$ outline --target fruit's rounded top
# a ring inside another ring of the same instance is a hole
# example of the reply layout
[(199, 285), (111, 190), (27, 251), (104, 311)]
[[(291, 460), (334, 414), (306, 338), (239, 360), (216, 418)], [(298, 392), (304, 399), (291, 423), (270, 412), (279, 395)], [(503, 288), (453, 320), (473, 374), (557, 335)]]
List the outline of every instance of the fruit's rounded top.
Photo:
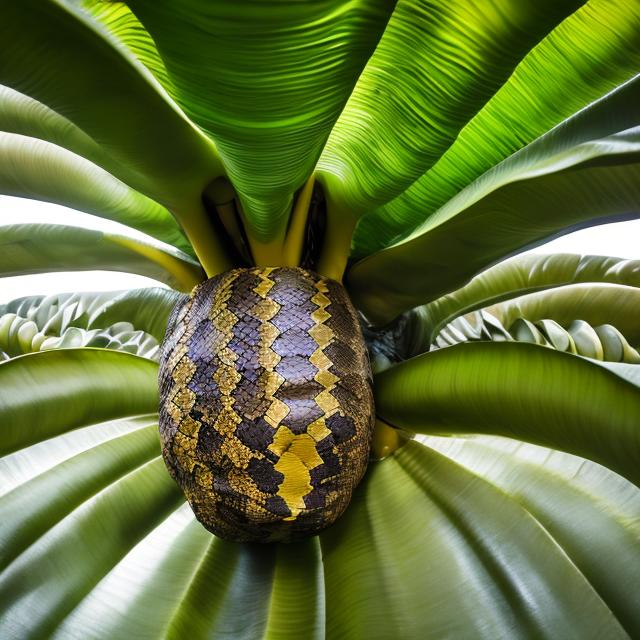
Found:
[(196, 286), (189, 298), (179, 302), (171, 317), (162, 349), (160, 377), (160, 431), (166, 465), (183, 489), (195, 513), (205, 527), (220, 536), (237, 541), (287, 541), (315, 533), (334, 522), (345, 509), (367, 466), (374, 414), (369, 363), (356, 312), (341, 284), (300, 268), (269, 268), (234, 269)]

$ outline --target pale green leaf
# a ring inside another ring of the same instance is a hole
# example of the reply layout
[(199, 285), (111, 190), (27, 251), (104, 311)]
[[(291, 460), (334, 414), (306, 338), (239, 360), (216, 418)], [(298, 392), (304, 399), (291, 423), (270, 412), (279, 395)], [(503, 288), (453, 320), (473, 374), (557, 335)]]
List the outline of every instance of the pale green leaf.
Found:
[(38, 101), (73, 123), (105, 150), (117, 165), (117, 176), (135, 188), (171, 207), (199, 198), (207, 183), (222, 173), (214, 145), (188, 121), (147, 70), (126, 49), (73, 4), (55, 0), (25, 0), (5, 6), (0, 31), (4, 53), (0, 62), (0, 82)]
[(103, 307), (94, 311), (89, 318), (88, 328), (102, 328), (118, 322), (129, 321), (138, 329), (150, 334), (160, 341), (164, 338), (165, 332), (170, 314), (173, 308), (182, 297), (176, 291), (156, 288), (148, 288), (121, 292)]
[[(0, 566), (3, 570), (6, 565), (68, 514), (106, 486), (116, 481), (132, 469), (145, 463), (158, 455), (158, 445), (156, 437), (157, 424), (148, 419), (147, 425), (138, 427), (128, 433), (114, 438), (69, 458), (62, 463), (22, 484), (2, 497), (3, 520), (0, 524)], [(27, 503), (30, 509), (25, 509)]]
[(98, 270), (120, 271), (142, 275), (165, 283), (174, 288), (189, 291), (206, 277), (199, 264), (187, 255), (171, 246), (149, 240), (143, 240), (124, 235), (77, 227), (48, 224), (16, 224), (0, 226), (0, 277), (57, 271)]
[(193, 250), (177, 223), (164, 207), (131, 188), (96, 165), (69, 151), (51, 143), (17, 134), (0, 133), (0, 193), (59, 204), (119, 222), (138, 230), (191, 254)]
[(509, 327), (517, 317), (524, 317), (533, 322), (549, 317), (565, 327), (575, 319), (581, 319), (594, 326), (608, 324), (614, 325), (634, 347), (640, 345), (640, 325), (638, 321), (640, 306), (640, 288), (619, 285), (599, 284), (589, 285), (577, 284), (552, 290), (529, 294), (488, 307), (487, 311), (498, 318), (503, 325)]
[(88, 292), (54, 294), (49, 296), (33, 296), (17, 299), (0, 306), (0, 315), (13, 314), (35, 323), (39, 331), (53, 335), (61, 335), (68, 327), (77, 327), (85, 329), (107, 329), (116, 324), (126, 322), (131, 324), (135, 329), (149, 334), (160, 342), (163, 338), (170, 313), (176, 303), (181, 297), (179, 293), (170, 289), (152, 288), (145, 288), (121, 291), (92, 293)]
[[(94, 313), (98, 313), (115, 298), (124, 293), (120, 291), (113, 292), (85, 292), (53, 294), (48, 296), (40, 295), (21, 297), (0, 305), (0, 315), (12, 314), (34, 322), (40, 331), (53, 331), (59, 334), (70, 326), (75, 326), (87, 328), (89, 319)], [(131, 290), (137, 293), (145, 290)]]
[(555, 254), (547, 255), (531, 254), (519, 256), (499, 264), (479, 274), (463, 287), (424, 306), (421, 312), (425, 326), (428, 341), (438, 333), (442, 327), (458, 316), (518, 296), (546, 289), (577, 283), (610, 283), (636, 287), (640, 287), (640, 260), (629, 260), (603, 256), (568, 254)]
[(625, 219), (640, 216), (640, 126), (616, 134), (575, 144), (575, 135), (584, 136), (583, 120), (594, 120), (601, 130), (611, 125), (611, 118), (605, 109), (596, 119), (590, 110), (547, 135), (488, 172), (453, 199), (409, 238), (357, 263), (348, 274), (348, 283), (355, 301), (370, 319), (379, 324), (387, 322), (403, 311), (463, 286), (472, 276), (508, 255), (575, 229), (618, 219)]
[(640, 581), (639, 537), (640, 493), (636, 487), (607, 469), (578, 457), (532, 445), (494, 437), (456, 438), (440, 438), (431, 436), (420, 438), (424, 443), (456, 461), (490, 482), (522, 504), (554, 537), (591, 583), (632, 638), (640, 633), (640, 619), (637, 613), (634, 590), (628, 587)]
[(34, 99), (8, 87), (0, 85), (0, 131), (43, 140), (65, 148), (80, 156), (89, 160), (112, 173), (117, 172), (118, 162), (114, 163), (113, 158), (88, 135), (73, 123), (58, 113)]
[[(625, 637), (624, 630), (601, 597), (546, 529), (515, 500), (433, 451), (417, 443), (408, 443), (389, 459), (372, 465), (345, 516), (321, 537), (327, 598), (327, 638), (434, 638), (451, 637), (490, 638)], [(632, 557), (633, 549), (627, 541), (627, 557)], [(581, 532), (588, 541), (588, 531)]]
[[(14, 483), (0, 501), (3, 512), (18, 511), (0, 530), (7, 531), (7, 568), (0, 578), (3, 607), (2, 629), (5, 636), (45, 635), (57, 638), (165, 637), (304, 638), (344, 638), (531, 637), (598, 637), (617, 638), (640, 623), (630, 604), (638, 582), (634, 531), (625, 534), (620, 518), (638, 516), (638, 489), (613, 492), (603, 511), (604, 477), (595, 493), (572, 503), (573, 519), (582, 518), (582, 528), (576, 528), (570, 516), (547, 500), (546, 508), (533, 512), (520, 498), (471, 473), (432, 450), (412, 442), (383, 462), (373, 463), (345, 516), (318, 538), (291, 545), (239, 545), (214, 538), (198, 524), (157, 455), (159, 445), (152, 425), (141, 417), (116, 428), (115, 422), (88, 426), (16, 452), (0, 461), (0, 476), (13, 466)], [(615, 561), (629, 565), (624, 570), (626, 594), (601, 572), (616, 539)], [(47, 500), (47, 487), (57, 487), (52, 501)], [(584, 557), (587, 548), (598, 557)], [(516, 469), (508, 477), (518, 482)]]
[[(167, 473), (162, 460), (159, 456), (136, 467), (86, 501), (44, 534), (10, 564), (3, 573), (0, 585), (4, 614), (0, 622), (0, 633), (5, 637), (50, 636), (64, 618), (117, 562), (140, 540), (165, 519), (183, 500), (182, 494)], [(54, 584), (56, 588), (41, 587)]]
[(22, 356), (0, 364), (0, 412), (1, 422), (0, 453), (5, 454), (84, 425), (126, 416), (157, 411), (158, 395), (156, 375), (158, 365), (146, 359), (120, 352), (97, 349), (68, 349), (57, 351), (46, 351)]
[(103, 329), (88, 330), (72, 326), (57, 331), (51, 326), (42, 332), (34, 321), (9, 313), (0, 316), (0, 360), (7, 360), (13, 357), (39, 351), (85, 347), (92, 347), (123, 351), (154, 360), (159, 359), (159, 343), (154, 337), (137, 329), (129, 322), (120, 322)]
[(418, 356), (375, 375), (376, 412), (385, 421), (395, 426), (422, 433), (487, 433), (512, 437), (577, 454), (600, 463), (639, 484), (640, 434), (640, 389), (617, 375), (584, 359), (536, 345), (517, 343), (487, 343), (480, 342), (454, 346)]
[[(434, 341), (432, 348), (441, 348), (468, 341), (487, 340), (504, 342), (512, 340), (548, 346), (558, 350), (604, 361), (640, 364), (640, 353), (630, 345), (625, 337), (615, 326), (608, 324), (593, 326), (583, 320), (574, 320), (564, 323), (565, 327), (552, 319), (539, 319), (533, 322), (523, 317), (518, 317), (509, 325), (503, 326), (497, 318), (488, 312), (483, 311), (458, 318), (446, 326)], [(427, 348), (423, 342), (412, 355), (424, 352)], [(550, 307), (549, 312), (554, 312)]]

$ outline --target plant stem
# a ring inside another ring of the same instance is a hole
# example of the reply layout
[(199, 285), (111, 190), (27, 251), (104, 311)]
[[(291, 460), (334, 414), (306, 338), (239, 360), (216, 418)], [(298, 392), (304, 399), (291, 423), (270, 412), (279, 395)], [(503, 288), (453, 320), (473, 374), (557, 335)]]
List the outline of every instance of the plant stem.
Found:
[(376, 418), (372, 443), (371, 448), (371, 453), (374, 458), (378, 459), (382, 459), (387, 457), (393, 453), (408, 440), (407, 436), (401, 431), (391, 426), (379, 418)]
[(300, 265), (304, 248), (309, 208), (313, 192), (315, 177), (311, 175), (300, 191), (296, 200), (285, 240), (282, 261), (283, 266), (296, 267)]
[(172, 213), (181, 225), (208, 277), (210, 278), (232, 268), (231, 264), (201, 201), (197, 200), (173, 208)]
[(247, 233), (254, 262), (258, 267), (279, 266), (296, 267), (300, 265), (305, 244), (308, 213), (313, 191), (315, 179), (312, 174), (298, 193), (290, 218), (288, 228), (278, 233), (276, 237), (267, 242), (260, 242), (253, 237), (248, 228)]
[(342, 281), (350, 250), (352, 237), (358, 218), (341, 206), (337, 206), (328, 195), (327, 200), (327, 227), (318, 265), (318, 272), (322, 275), (337, 281)]
[(189, 292), (204, 279), (205, 274), (197, 263), (190, 264), (152, 246), (121, 235), (115, 234), (105, 233), (104, 236), (114, 243), (132, 250), (150, 260), (163, 267), (166, 271), (172, 275), (175, 280), (175, 285), (178, 290), (185, 292)]
[(254, 262), (257, 267), (269, 267), (282, 266), (285, 237), (285, 231), (283, 230), (273, 239), (266, 242), (259, 241), (252, 237), (248, 230), (247, 232), (252, 256)]

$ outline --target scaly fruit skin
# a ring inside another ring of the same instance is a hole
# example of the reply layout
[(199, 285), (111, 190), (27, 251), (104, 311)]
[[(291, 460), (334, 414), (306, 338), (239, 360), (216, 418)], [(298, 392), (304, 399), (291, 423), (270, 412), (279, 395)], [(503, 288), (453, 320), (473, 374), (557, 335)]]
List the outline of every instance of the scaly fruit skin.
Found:
[(366, 470), (374, 422), (374, 410), (370, 367), (356, 312), (341, 284), (300, 268), (253, 268), (233, 270), (204, 282), (174, 308), (162, 347), (160, 367), (160, 434), (164, 458), (171, 474), (182, 488), (198, 520), (212, 533), (231, 540), (260, 542), (289, 541), (314, 534), (333, 523), (346, 509), (353, 491)]

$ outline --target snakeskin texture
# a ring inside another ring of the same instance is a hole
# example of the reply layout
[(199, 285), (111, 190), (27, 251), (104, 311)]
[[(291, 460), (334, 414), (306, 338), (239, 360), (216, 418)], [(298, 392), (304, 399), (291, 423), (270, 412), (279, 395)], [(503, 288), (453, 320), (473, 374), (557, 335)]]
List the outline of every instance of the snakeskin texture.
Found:
[(342, 285), (301, 268), (254, 268), (229, 271), (196, 286), (190, 297), (179, 302), (172, 313), (162, 347), (160, 367), (160, 434), (164, 458), (171, 475), (181, 486), (198, 520), (211, 532), (228, 540), (257, 542), (288, 541), (314, 534), (333, 523), (346, 509), (354, 489), (366, 470), (374, 420), (374, 412), (369, 361), (356, 313)]

